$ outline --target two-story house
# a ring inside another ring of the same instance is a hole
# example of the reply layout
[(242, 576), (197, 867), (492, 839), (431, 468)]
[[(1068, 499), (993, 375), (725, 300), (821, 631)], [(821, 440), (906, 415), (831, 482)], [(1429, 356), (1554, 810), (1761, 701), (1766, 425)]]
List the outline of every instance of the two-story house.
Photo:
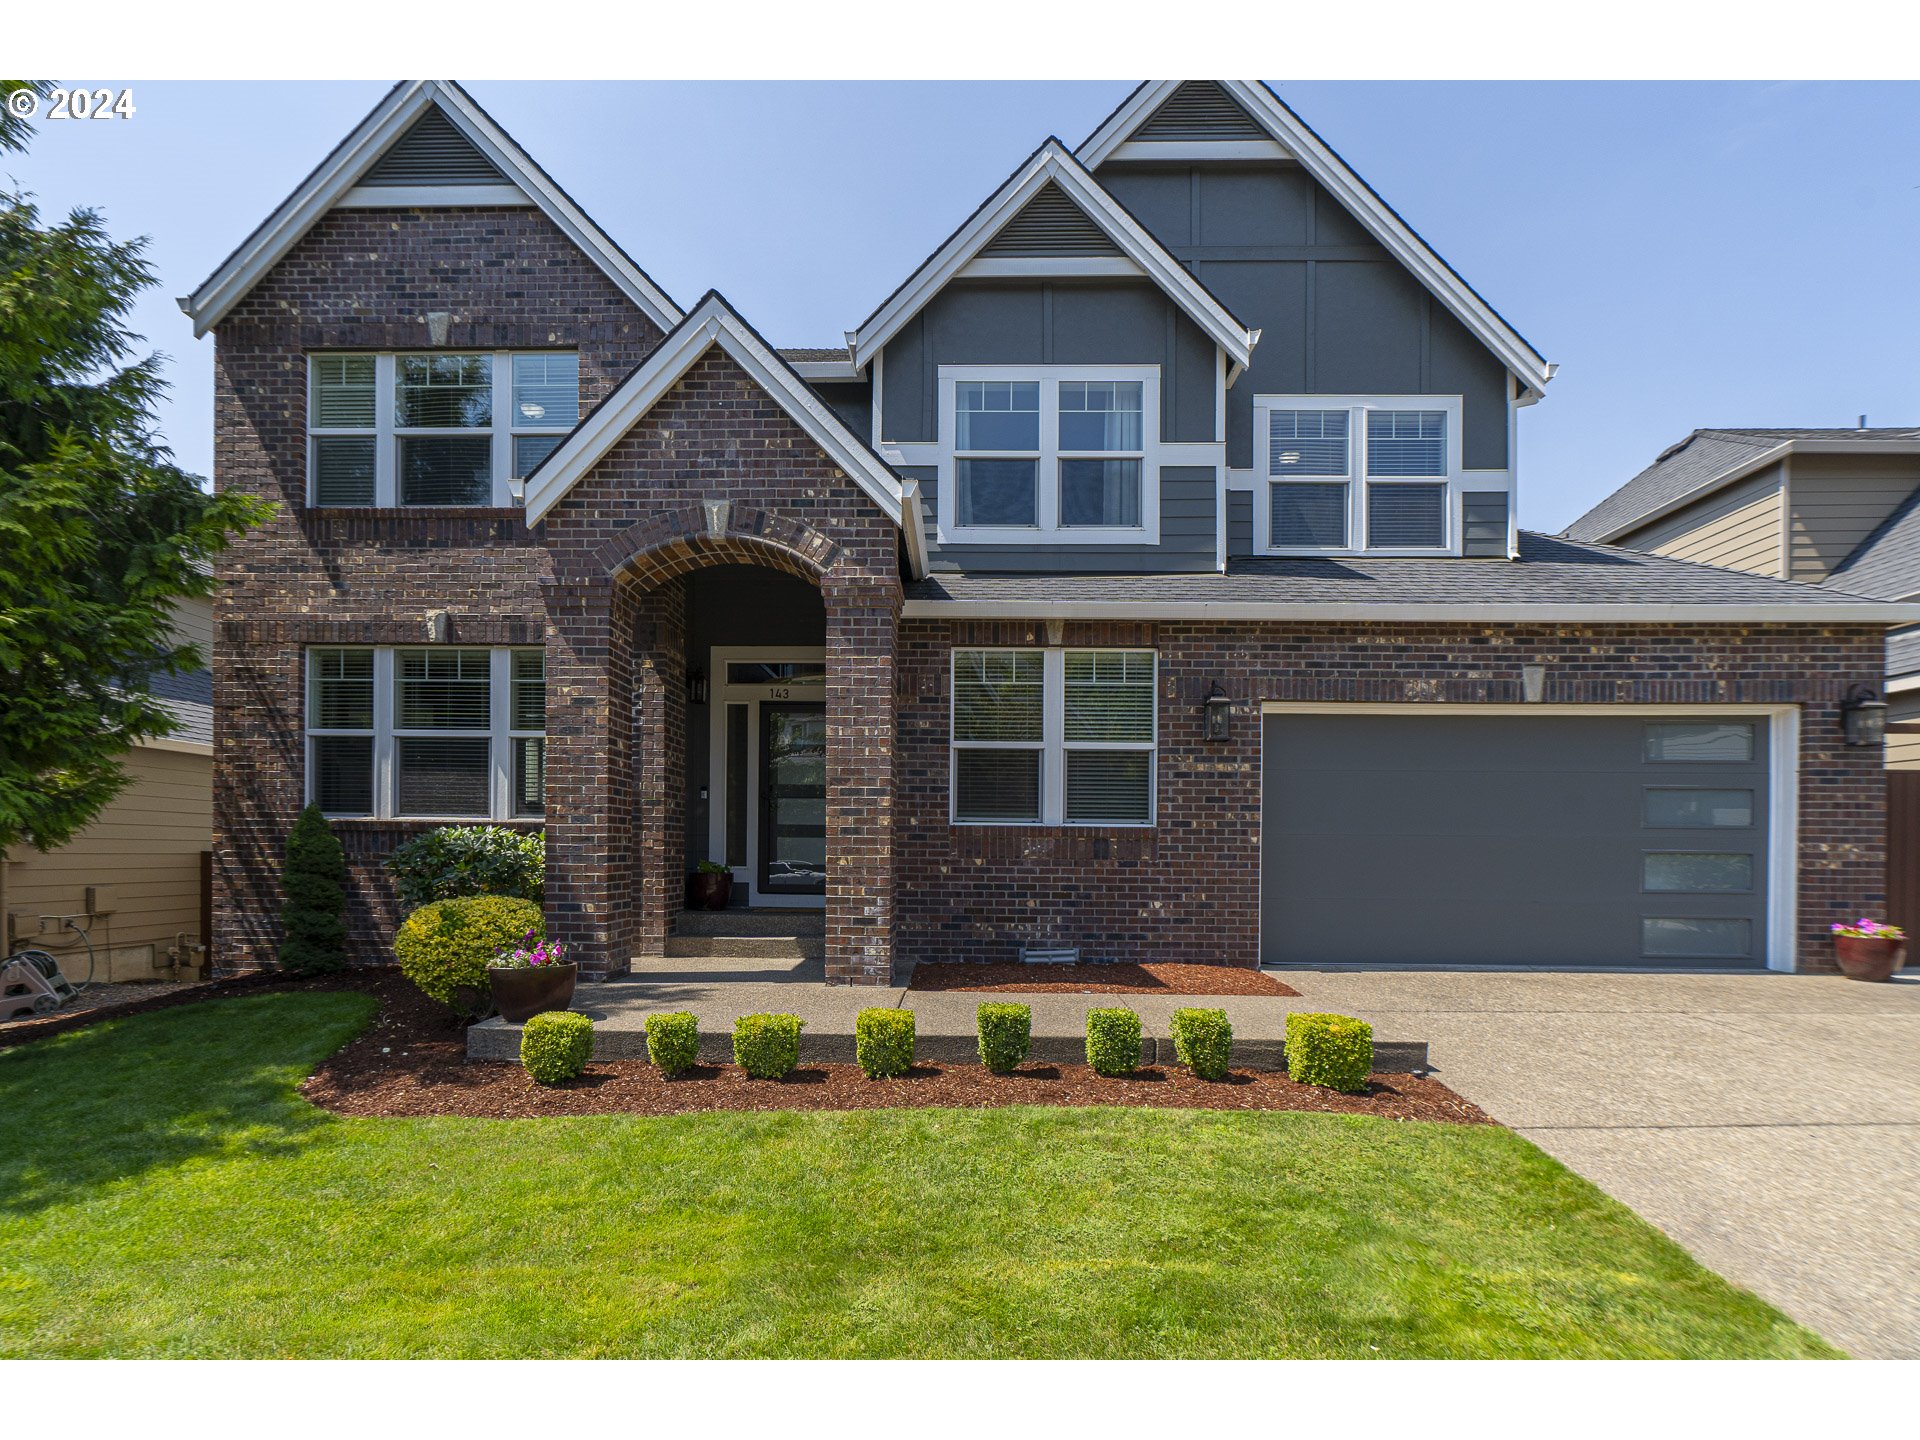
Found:
[(280, 500), (281, 514), (224, 558), (215, 690), (217, 935), (229, 963), (272, 963), (283, 837), (303, 802), (318, 801), (346, 839), (360, 955), (382, 960), (397, 914), (379, 862), (408, 833), (451, 820), (545, 827), (548, 925), (598, 975), (645, 967), (667, 951), (697, 861), (727, 865), (747, 906), (823, 909), (829, 977), (883, 984), (906, 962), (1016, 958), (1029, 948), (1227, 963), (1824, 967), (1827, 923), (1878, 904), (1883, 885), (1881, 752), (1847, 695), (1879, 681), (1886, 629), (1920, 612), (1811, 585), (1519, 531), (1520, 418), (1553, 376), (1542, 356), (1263, 83), (1144, 83), (1078, 148), (1047, 139), (988, 197), (956, 196), (957, 230), (833, 346), (776, 350), (717, 293), (682, 311), (457, 85), (398, 86), (183, 306), (217, 345), (217, 481)]

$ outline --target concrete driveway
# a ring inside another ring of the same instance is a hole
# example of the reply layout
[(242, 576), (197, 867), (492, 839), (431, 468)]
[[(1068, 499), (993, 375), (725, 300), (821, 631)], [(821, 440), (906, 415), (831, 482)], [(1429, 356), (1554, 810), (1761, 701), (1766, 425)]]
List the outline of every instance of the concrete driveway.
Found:
[(1289, 972), (1306, 1005), (1367, 1017), (1381, 1036), (1428, 1040), (1437, 1076), (1665, 1230), (1702, 1261), (1857, 1356), (1920, 1358), (1920, 977), (1875, 986), (1822, 976)]

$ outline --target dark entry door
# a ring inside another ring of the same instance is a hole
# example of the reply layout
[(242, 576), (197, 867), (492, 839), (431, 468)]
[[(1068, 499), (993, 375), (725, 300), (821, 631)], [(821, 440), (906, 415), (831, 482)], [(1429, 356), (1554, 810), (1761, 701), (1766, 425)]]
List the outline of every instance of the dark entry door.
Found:
[(759, 889), (764, 894), (821, 895), (825, 890), (826, 737), (824, 704), (765, 702), (761, 706)]

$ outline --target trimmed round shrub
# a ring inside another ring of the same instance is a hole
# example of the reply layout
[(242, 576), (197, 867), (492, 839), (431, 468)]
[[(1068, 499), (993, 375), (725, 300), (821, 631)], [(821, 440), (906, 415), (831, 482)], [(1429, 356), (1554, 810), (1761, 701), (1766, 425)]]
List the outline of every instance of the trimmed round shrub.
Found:
[(1372, 1030), (1370, 1024), (1356, 1018), (1330, 1013), (1291, 1013), (1286, 1022), (1285, 1056), (1289, 1077), (1297, 1083), (1315, 1085), (1347, 1093), (1365, 1093), (1372, 1066)]
[(555, 1011), (536, 1014), (523, 1025), (520, 1047), (520, 1058), (526, 1072), (537, 1084), (552, 1085), (563, 1083), (580, 1075), (591, 1057), (594, 1025), (589, 1017), (575, 1012)]
[(499, 951), (517, 946), (530, 934), (537, 940), (544, 939), (544, 924), (539, 907), (528, 901), (494, 896), (481, 896), (440, 901), (420, 907), (407, 917), (394, 938), (394, 950), (403, 973), (426, 995), (470, 1017), (485, 1015), (492, 1007), (487, 975), (488, 963)]
[(648, 1059), (667, 1076), (676, 1075), (692, 1067), (697, 1062), (699, 1038), (697, 1017), (692, 1012), (666, 1012), (647, 1016), (645, 1023)]
[(441, 900), (482, 895), (494, 895), (542, 903), (544, 880), (544, 834), (491, 825), (442, 826), (420, 834), (395, 849), (385, 862), (401, 902), (411, 908)]
[(856, 1017), (856, 1059), (864, 1074), (870, 1079), (895, 1078), (905, 1074), (913, 1063), (916, 1037), (915, 1013), (911, 1009), (874, 1007), (861, 1010)]
[(1231, 1066), (1232, 1028), (1225, 1010), (1214, 1008), (1183, 1008), (1175, 1011), (1171, 1018), (1171, 1032), (1178, 1060), (1200, 1079), (1213, 1081), (1224, 1080)]
[(1007, 1074), (1026, 1059), (1030, 1051), (1031, 1007), (1025, 1004), (1002, 1002), (988, 1002), (979, 1005), (977, 1011), (977, 1030), (981, 1062), (994, 1074)]
[(1086, 1048), (1088, 1064), (1097, 1074), (1110, 1077), (1128, 1075), (1139, 1068), (1142, 1050), (1142, 1024), (1138, 1014), (1126, 1008), (1094, 1008), (1087, 1012)]
[(790, 1014), (776, 1013), (740, 1016), (736, 1019), (733, 1034), (733, 1052), (735, 1061), (752, 1079), (782, 1079), (797, 1066), (800, 1033), (805, 1023), (798, 1017)]

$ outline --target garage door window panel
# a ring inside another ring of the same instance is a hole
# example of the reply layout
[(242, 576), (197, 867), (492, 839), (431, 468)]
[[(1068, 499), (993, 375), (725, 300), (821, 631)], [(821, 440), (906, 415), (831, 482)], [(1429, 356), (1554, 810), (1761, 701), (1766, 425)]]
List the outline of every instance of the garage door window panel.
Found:
[(1658, 764), (1748, 764), (1755, 759), (1755, 726), (1749, 722), (1654, 722), (1647, 724), (1645, 733), (1646, 760)]
[(1643, 857), (1643, 888), (1647, 893), (1726, 894), (1748, 894), (1754, 887), (1754, 856), (1741, 852), (1650, 852)]
[(1647, 917), (1642, 921), (1643, 954), (1650, 959), (1734, 960), (1751, 958), (1753, 949), (1753, 925), (1746, 919), (1710, 917)]
[(1676, 787), (1650, 787), (1644, 791), (1643, 814), (1644, 824), (1650, 828), (1695, 829), (1748, 829), (1753, 826), (1755, 813), (1755, 792), (1750, 789), (1731, 789)]

